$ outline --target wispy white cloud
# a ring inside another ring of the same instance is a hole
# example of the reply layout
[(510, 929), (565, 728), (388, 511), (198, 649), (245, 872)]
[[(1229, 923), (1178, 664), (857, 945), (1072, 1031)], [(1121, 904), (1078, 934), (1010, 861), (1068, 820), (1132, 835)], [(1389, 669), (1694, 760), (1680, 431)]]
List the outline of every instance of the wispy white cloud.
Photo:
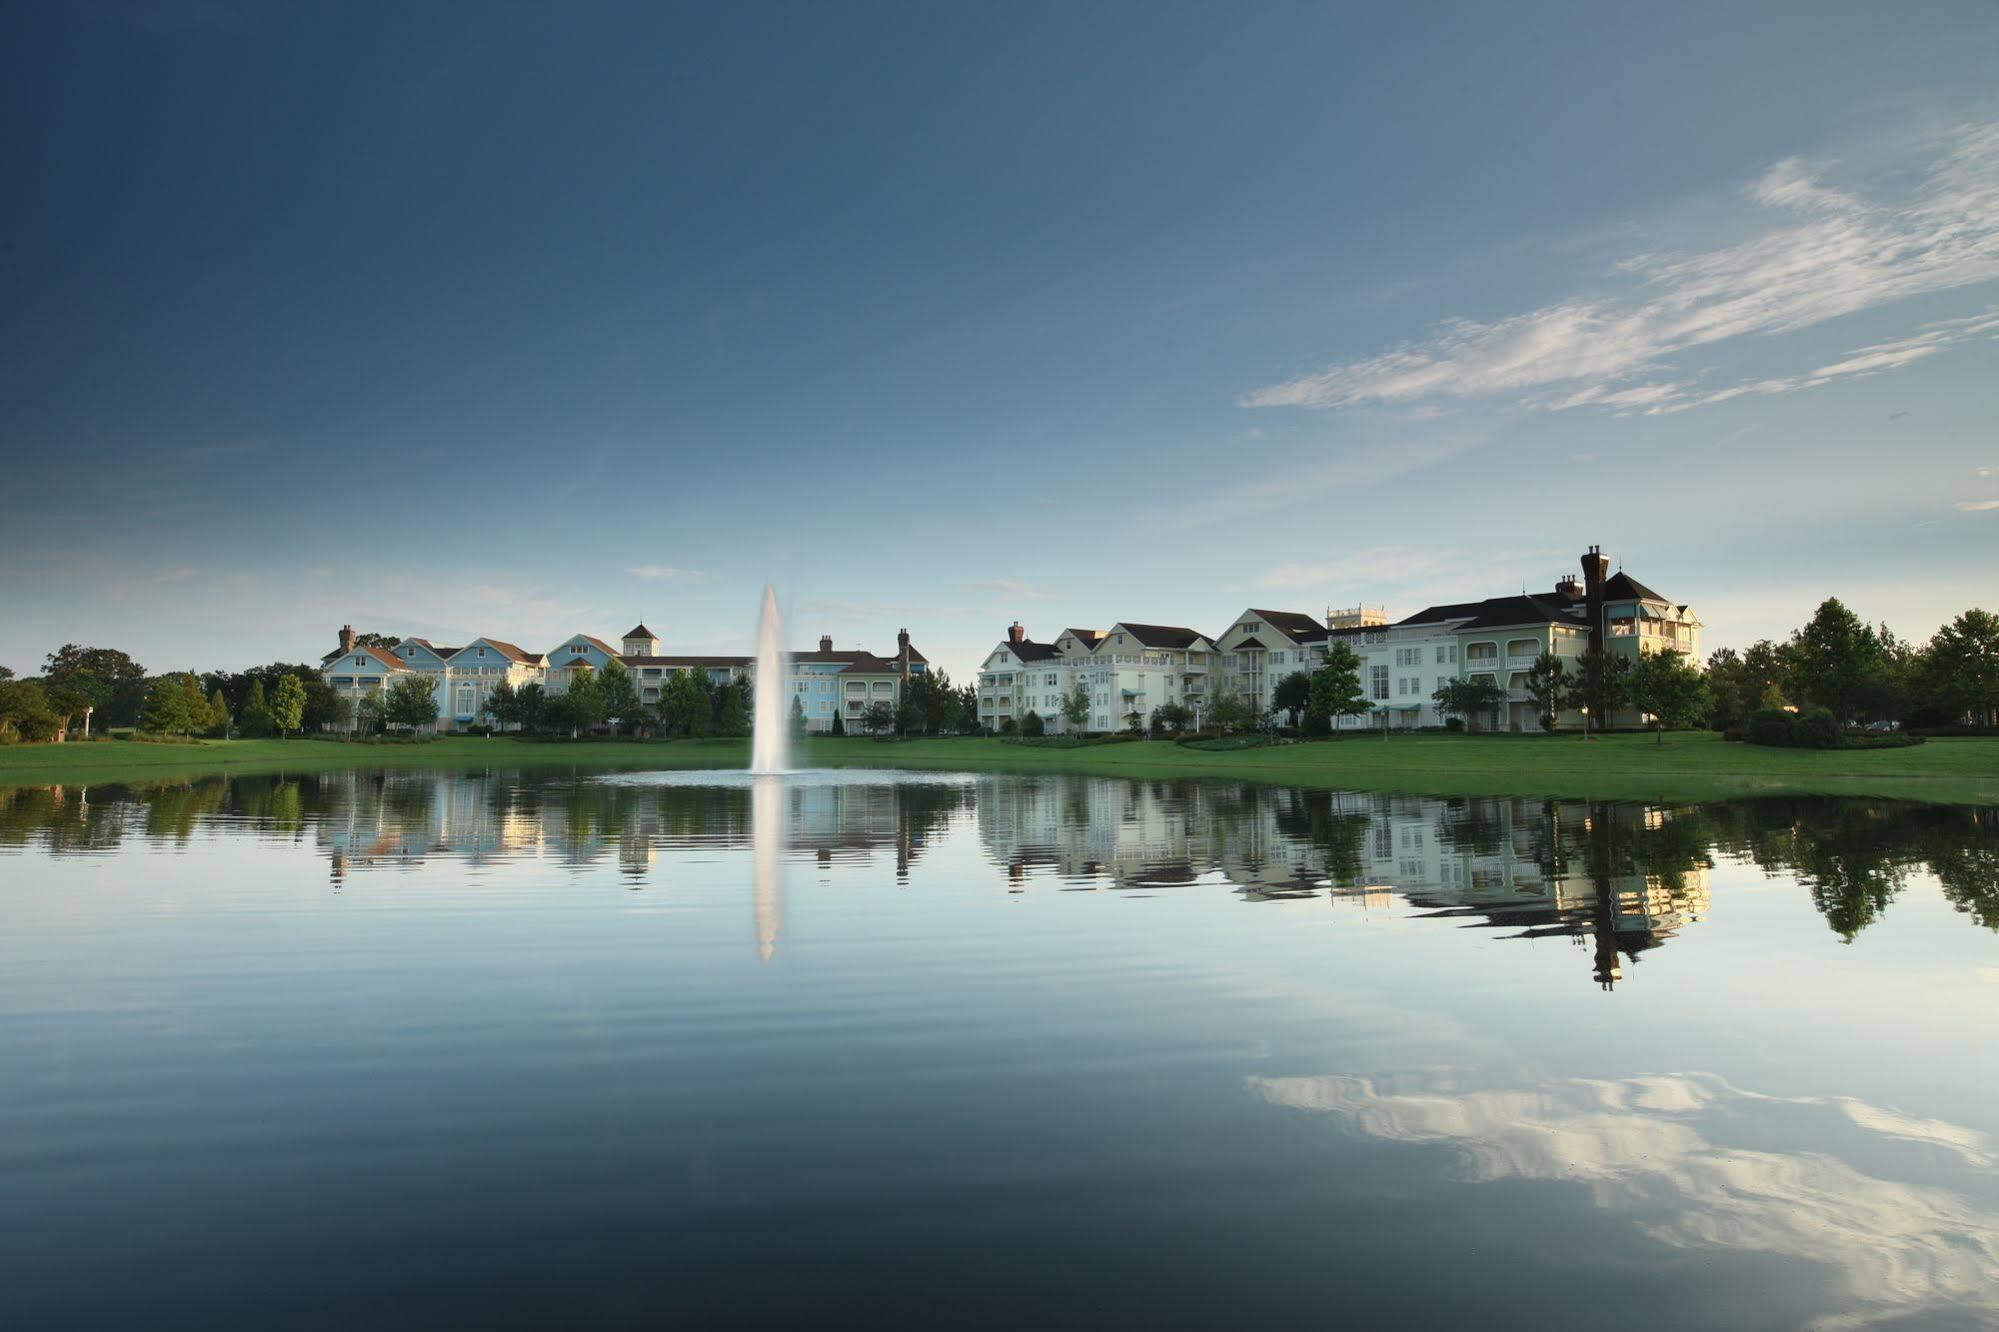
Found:
[(1866, 347), (1815, 372), (1700, 392), (1690, 382), (1652, 379), (1670, 356), (1739, 336), (1783, 334), (1907, 298), (1999, 280), (1999, 124), (1962, 126), (1910, 196), (1888, 204), (1822, 184), (1825, 167), (1786, 158), (1746, 187), (1753, 204), (1792, 215), (1790, 220), (1738, 244), (1689, 255), (1639, 254), (1615, 269), (1630, 285), (1620, 292), (1579, 296), (1497, 320), (1447, 319), (1428, 338), (1252, 391), (1239, 400), (1248, 407), (1289, 406), (1326, 409), (1505, 394), (1551, 410), (1586, 406), (1657, 414), (1750, 394), (1783, 392), (1907, 364), (1996, 326), (1991, 314), (1926, 327), (1916, 338)]
[(1401, 584), (1411, 579), (1423, 577), (1444, 566), (1456, 552), (1418, 549), (1404, 546), (1384, 545), (1366, 548), (1327, 562), (1306, 564), (1285, 564), (1267, 571), (1255, 580), (1258, 588), (1283, 591), (1326, 589), (1354, 586), (1375, 587), (1385, 583)]
[(972, 590), (987, 593), (996, 597), (1015, 599), (1051, 599), (1054, 594), (1021, 580), (1008, 578), (997, 578), (971, 584)]
[(632, 577), (652, 581), (675, 581), (688, 582), (704, 580), (711, 576), (706, 572), (655, 563), (645, 563), (628, 569), (627, 573)]
[(1999, 499), (1977, 501), (1961, 501), (1956, 503), (1954, 507), (1959, 511), (1970, 512), (1978, 512), (1999, 510)]

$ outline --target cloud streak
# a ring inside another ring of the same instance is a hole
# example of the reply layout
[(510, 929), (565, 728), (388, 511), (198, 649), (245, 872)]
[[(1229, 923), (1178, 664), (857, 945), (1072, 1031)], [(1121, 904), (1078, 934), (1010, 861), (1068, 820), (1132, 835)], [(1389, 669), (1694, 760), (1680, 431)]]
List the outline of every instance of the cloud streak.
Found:
[(1999, 326), (1999, 311), (1927, 326), (1912, 338), (1863, 348), (1818, 370), (1714, 390), (1660, 375), (1670, 357), (1743, 335), (1779, 335), (1908, 298), (1999, 280), (1999, 123), (1963, 126), (1908, 198), (1878, 203), (1821, 182), (1829, 167), (1786, 158), (1745, 189), (1753, 205), (1789, 215), (1786, 222), (1740, 244), (1687, 255), (1642, 254), (1617, 265), (1616, 274), (1630, 283), (1622, 292), (1579, 296), (1499, 320), (1447, 319), (1423, 340), (1251, 391), (1238, 399), (1242, 406), (1335, 409), (1512, 394), (1528, 405), (1559, 411), (1580, 407), (1659, 414), (1748, 395), (1784, 392), (1902, 366)]
[(650, 581), (673, 581), (688, 582), (704, 580), (710, 576), (704, 572), (655, 563), (646, 563), (628, 569), (627, 573), (633, 577)]

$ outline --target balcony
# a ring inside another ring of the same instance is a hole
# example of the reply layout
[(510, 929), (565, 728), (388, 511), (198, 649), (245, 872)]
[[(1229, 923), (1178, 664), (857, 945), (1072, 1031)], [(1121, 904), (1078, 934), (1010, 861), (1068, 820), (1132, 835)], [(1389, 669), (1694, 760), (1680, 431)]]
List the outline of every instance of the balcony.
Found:
[(1538, 656), (1510, 656), (1505, 659), (1506, 668), (1512, 670), (1526, 670), (1533, 666)]

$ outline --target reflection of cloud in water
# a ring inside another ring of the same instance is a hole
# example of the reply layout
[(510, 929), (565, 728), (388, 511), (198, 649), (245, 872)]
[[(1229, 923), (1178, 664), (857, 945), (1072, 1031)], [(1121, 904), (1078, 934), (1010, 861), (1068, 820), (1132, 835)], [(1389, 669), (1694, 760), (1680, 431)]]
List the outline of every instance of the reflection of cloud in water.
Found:
[(1575, 1182), (1587, 1186), (1596, 1205), (1628, 1215), (1653, 1241), (1685, 1249), (1720, 1248), (1763, 1253), (1833, 1265), (1843, 1282), (1849, 1310), (1821, 1326), (1861, 1325), (1929, 1309), (1954, 1308), (1999, 1318), (1999, 1219), (1945, 1189), (1900, 1183), (1861, 1172), (1828, 1153), (1745, 1150), (1718, 1145), (1702, 1135), (1698, 1117), (1755, 1111), (1752, 1104), (1823, 1107), (1887, 1138), (1951, 1150), (1969, 1167), (1989, 1172), (1995, 1164), (1988, 1139), (1960, 1126), (1910, 1117), (1848, 1098), (1773, 1098), (1740, 1091), (1712, 1074), (1676, 1074), (1613, 1080), (1571, 1080), (1517, 1089), (1459, 1092), (1447, 1076), (1376, 1079), (1349, 1076), (1248, 1078), (1250, 1090), (1272, 1103), (1331, 1116), (1344, 1130), (1387, 1141), (1448, 1145), (1459, 1153), (1473, 1182), (1515, 1179)]

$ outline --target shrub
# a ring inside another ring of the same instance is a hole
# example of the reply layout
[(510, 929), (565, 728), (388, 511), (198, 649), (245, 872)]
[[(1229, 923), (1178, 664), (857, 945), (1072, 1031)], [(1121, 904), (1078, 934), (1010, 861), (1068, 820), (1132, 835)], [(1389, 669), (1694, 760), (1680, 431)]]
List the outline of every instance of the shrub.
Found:
[(1795, 743), (1794, 737), (1796, 726), (1794, 717), (1784, 709), (1761, 709), (1750, 716), (1746, 730), (1747, 741), (1752, 744), (1771, 746), (1789, 746)]
[(1022, 736), (1031, 738), (1044, 736), (1046, 729), (1044, 720), (1037, 711), (1030, 710), (1021, 718), (1020, 727), (1020, 732)]
[(1799, 717), (1794, 729), (1792, 743), (1801, 747), (1820, 749), (1836, 749), (1841, 747), (1841, 726), (1828, 708), (1815, 708)]
[(1465, 728), (1464, 720), (1461, 716), (1453, 715), (1445, 718), (1445, 731), (1453, 733), (1462, 732)]

